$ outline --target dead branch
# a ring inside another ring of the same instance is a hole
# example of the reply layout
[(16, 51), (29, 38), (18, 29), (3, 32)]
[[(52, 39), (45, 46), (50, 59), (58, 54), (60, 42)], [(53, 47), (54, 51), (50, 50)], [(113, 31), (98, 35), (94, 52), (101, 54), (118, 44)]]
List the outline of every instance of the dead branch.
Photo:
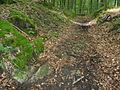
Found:
[(84, 76), (82, 76), (82, 77), (73, 82), (73, 86), (74, 85), (78, 82), (84, 78)]
[(21, 33), (31, 41), (33, 39), (31, 37), (19, 28), (13, 24), (12, 23), (13, 27), (15, 27), (18, 31), (19, 29), (20, 34)]

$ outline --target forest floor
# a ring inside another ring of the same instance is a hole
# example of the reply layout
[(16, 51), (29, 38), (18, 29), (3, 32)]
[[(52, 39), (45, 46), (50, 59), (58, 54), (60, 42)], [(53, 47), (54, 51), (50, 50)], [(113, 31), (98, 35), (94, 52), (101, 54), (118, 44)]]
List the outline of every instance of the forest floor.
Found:
[[(120, 90), (120, 60), (119, 62), (120, 56), (120, 43), (119, 39), (120, 39), (119, 35), (114, 35), (109, 32), (110, 26), (110, 24), (108, 23), (103, 24), (99, 26), (95, 25), (94, 25), (90, 27), (81, 27), (77, 25), (71, 23), (70, 25), (64, 26), (57, 32), (58, 34), (54, 37), (46, 42), (45, 45), (46, 51), (40, 55), (42, 59), (40, 60), (47, 60), (46, 64), (50, 65), (53, 69), (53, 70), (49, 75), (44, 77), (42, 80), (38, 80), (37, 82), (24, 85), (18, 84), (13, 81), (12, 85), (7, 85), (11, 87), (13, 89), (7, 89), (9, 90)], [(82, 18), (77, 19), (77, 21), (83, 23), (92, 20), (87, 17), (86, 17), (81, 19)], [(10, 79), (8, 80), (4, 79), (3, 82), (3, 87), (5, 87), (5, 85)]]

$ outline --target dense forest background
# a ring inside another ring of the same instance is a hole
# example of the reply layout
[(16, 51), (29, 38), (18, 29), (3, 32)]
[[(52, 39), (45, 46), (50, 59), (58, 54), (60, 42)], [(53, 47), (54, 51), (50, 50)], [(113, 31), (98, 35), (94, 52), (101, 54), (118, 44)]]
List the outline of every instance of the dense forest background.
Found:
[(67, 12), (68, 11), (69, 11), (75, 14), (91, 14), (91, 13), (107, 9), (108, 8), (116, 7), (120, 6), (120, 0), (44, 0), (45, 7), (46, 6), (50, 6), (48, 7), (53, 6), (63, 10)]

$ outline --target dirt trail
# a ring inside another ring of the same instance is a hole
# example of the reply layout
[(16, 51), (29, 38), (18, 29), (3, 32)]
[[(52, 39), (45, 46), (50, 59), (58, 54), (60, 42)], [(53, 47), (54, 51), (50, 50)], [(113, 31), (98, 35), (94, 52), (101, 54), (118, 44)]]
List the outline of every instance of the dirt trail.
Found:
[[(47, 49), (46, 55), (49, 60), (49, 64), (54, 68), (54, 72), (52, 76), (47, 79), (46, 82), (43, 82), (44, 85), (41, 86), (43, 86), (42, 89), (46, 87), (47, 89), (52, 90), (64, 90), (65, 88), (68, 89), (72, 89), (74, 88), (75, 90), (80, 89), (85, 89), (89, 90), (93, 89), (97, 89), (96, 85), (93, 84), (93, 80), (91, 78), (95, 77), (91, 75), (89, 76), (90, 73), (87, 68), (90, 67), (88, 68), (92, 67), (90, 63), (90, 65), (87, 65), (87, 61), (89, 64), (89, 59), (91, 58), (85, 58), (87, 57), (85, 49), (86, 49), (86, 45), (93, 39), (90, 40), (91, 37), (88, 36), (88, 31), (85, 29), (73, 24), (73, 25), (70, 26), (66, 28), (62, 31), (59, 34), (58, 38), (55, 40), (48, 41), (45, 46), (46, 46), (46, 51)], [(98, 58), (100, 57), (96, 57), (94, 58)], [(39, 85), (40, 81), (38, 84)], [(96, 52), (95, 53), (96, 55)]]
[[(45, 57), (49, 60), (48, 64), (52, 66), (54, 70), (54, 72), (43, 81), (38, 81), (38, 83), (33, 85), (36, 89), (38, 88), (42, 90), (100, 90), (104, 90), (109, 89), (107, 90), (113, 89), (118, 90), (120, 89), (119, 85), (120, 81), (119, 76), (119, 69), (120, 71), (119, 63), (120, 65), (119, 58), (120, 56), (118, 52), (120, 52), (119, 48), (120, 48), (119, 43), (118, 36), (112, 36), (112, 35), (108, 33), (110, 28), (109, 29), (109, 24), (105, 24), (100, 26), (95, 25), (90, 27), (82, 27), (78, 25), (73, 24), (59, 31), (59, 35), (56, 39), (50, 40), (46, 43), (45, 48), (46, 46), (46, 53)], [(86, 22), (86, 20), (82, 19), (82, 22)], [(113, 54), (112, 50), (113, 51), (115, 52)]]
[[(120, 89), (119, 84), (120, 78), (120, 71), (119, 73), (120, 68), (119, 66), (120, 62), (119, 60), (120, 56), (119, 51), (120, 53), (120, 47), (119, 36), (115, 36), (109, 33), (110, 25), (106, 23), (98, 27), (97, 25), (86, 28), (78, 25), (73, 24), (70, 26), (65, 28), (64, 30), (60, 31), (58, 37), (54, 40), (48, 41), (46, 44), (46, 50), (47, 50), (46, 54), (48, 59), (49, 59), (49, 64), (54, 68), (54, 72), (50, 78), (49, 76), (45, 82), (41, 82), (44, 85), (40, 85), (41, 89), (52, 90), (101, 90), (108, 90), (113, 89), (118, 90)], [(82, 19), (82, 23), (83, 22), (87, 20)], [(36, 85), (39, 86), (40, 82)]]

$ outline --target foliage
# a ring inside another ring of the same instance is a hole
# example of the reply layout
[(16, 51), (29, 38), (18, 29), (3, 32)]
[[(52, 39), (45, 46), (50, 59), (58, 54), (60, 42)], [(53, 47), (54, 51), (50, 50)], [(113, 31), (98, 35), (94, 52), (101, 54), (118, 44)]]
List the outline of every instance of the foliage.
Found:
[[(119, 13), (113, 13), (105, 11), (102, 11), (97, 18), (97, 24), (101, 24), (105, 22), (106, 21), (110, 22), (114, 25), (115, 23), (115, 26), (117, 22), (118, 24), (120, 20), (120, 16)], [(112, 9), (111, 8), (111, 10), (112, 10)]]
[[(9, 16), (7, 18), (8, 21), (0, 20), (0, 38), (2, 38), (2, 42), (1, 43), (5, 48), (9, 48), (9, 54), (3, 56), (2, 58), (6, 58), (10, 60), (16, 68), (18, 68), (24, 70), (24, 69), (29, 62), (29, 61), (33, 59), (34, 57), (33, 53), (35, 52), (35, 53), (39, 54), (39, 53), (44, 51), (44, 44), (43, 44), (41, 39), (47, 38), (48, 39), (46, 36), (42, 36), (38, 38), (37, 38), (33, 41), (35, 45), (34, 45), (23, 35), (16, 29), (11, 25), (13, 24), (28, 34), (33, 34), (35, 35), (36, 33), (34, 29), (35, 29), (36, 23), (41, 26), (44, 25), (43, 29), (44, 28), (48, 28), (48, 30), (52, 30), (56, 29), (53, 27), (56, 27), (57, 28), (59, 24), (63, 24), (61, 23), (65, 22), (65, 19), (58, 14), (56, 13), (51, 12), (49, 9), (38, 3), (33, 3), (27, 2), (29, 6), (30, 5), (31, 5), (30, 9), (32, 10), (23, 12), (23, 10), (21, 10), (22, 5), (20, 1), (20, 7), (16, 7), (18, 8), (13, 10), (11, 6), (6, 6), (9, 8), (10, 12)], [(16, 6), (14, 3), (13, 8), (15, 8)], [(31, 16), (29, 18), (28, 14), (29, 15)], [(31, 13), (33, 13), (34, 14), (29, 14)], [(28, 7), (23, 7), (26, 8)], [(10, 24), (11, 22), (12, 24)], [(36, 12), (38, 13), (35, 13)], [(1, 47), (2, 49), (2, 46)]]
[(33, 23), (33, 22), (27, 15), (20, 11), (15, 9), (10, 9), (10, 13), (9, 17), (12, 18), (18, 18), (29, 23), (30, 25), (31, 23), (31, 27), (35, 27), (35, 23)]
[(95, 11), (91, 14), (91, 16), (96, 17), (101, 14), (99, 13), (102, 13), (104, 9), (105, 10), (104, 6), (103, 8), (102, 6), (101, 8)]
[(95, 14), (96, 13), (97, 15), (97, 11), (98, 13), (100, 9), (103, 8), (108, 9), (106, 8), (111, 7), (120, 6), (120, 0), (108, 0), (110, 1), (106, 0), (44, 0), (43, 5), (47, 6), (48, 8), (50, 5), (50, 9), (51, 8), (55, 7), (63, 10), (66, 9), (71, 12), (73, 11), (77, 14), (89, 14), (94, 13)]
[(77, 14), (73, 11), (65, 10), (63, 10), (64, 14), (68, 17), (70, 18), (74, 18), (76, 15)]

